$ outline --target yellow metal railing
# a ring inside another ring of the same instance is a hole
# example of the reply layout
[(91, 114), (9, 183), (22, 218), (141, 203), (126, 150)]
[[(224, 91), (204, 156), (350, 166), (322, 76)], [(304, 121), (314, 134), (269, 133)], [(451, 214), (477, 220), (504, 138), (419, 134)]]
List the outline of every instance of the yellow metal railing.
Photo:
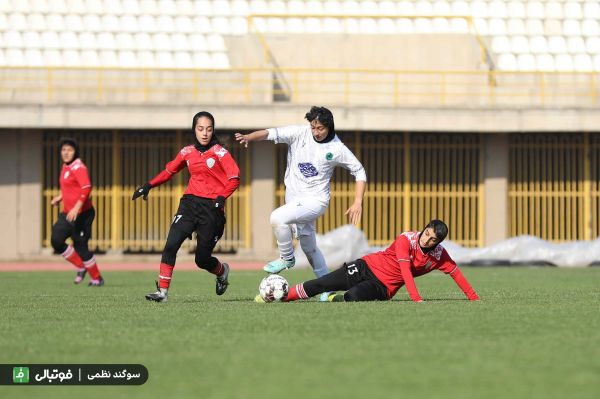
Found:
[[(483, 170), (482, 147), (480, 136), (476, 134), (405, 134), (379, 132), (359, 133), (341, 132), (339, 136), (361, 161), (368, 174), (367, 189), (363, 205), (363, 213), (360, 227), (368, 237), (370, 245), (383, 246), (389, 244), (402, 231), (420, 229), (433, 218), (439, 218), (446, 221), (450, 227), (449, 238), (465, 246), (478, 246), (483, 244), (482, 212), (483, 208)], [(337, 168), (332, 180), (330, 205), (327, 211), (317, 222), (318, 233), (324, 233), (348, 223), (344, 213), (353, 201), (355, 184), (351, 175), (343, 169)], [(277, 146), (277, 160), (278, 186), (276, 192), (276, 206), (284, 203), (285, 188), (282, 181), (285, 168), (286, 146)]]
[[(200, 101), (205, 103), (257, 105), (272, 104), (276, 95), (285, 95), (289, 103), (298, 104), (325, 103), (331, 105), (398, 107), (402, 106), (477, 107), (504, 106), (508, 107), (529, 106), (543, 107), (562, 106), (597, 107), (600, 90), (599, 72), (538, 72), (451, 70), (418, 70), (295, 68), (234, 68), (225, 70), (193, 69), (75, 68), (1, 67), (0, 72), (0, 103), (47, 104), (196, 104)], [(285, 75), (289, 84), (289, 94), (276, 83), (275, 72)]]
[[(187, 169), (179, 173), (169, 182), (152, 190), (148, 201), (131, 201), (131, 194), (137, 186), (147, 181), (160, 171), (191, 138), (191, 133), (138, 131), (130, 132), (55, 132), (46, 132), (44, 139), (43, 174), (44, 178), (43, 199), (43, 245), (49, 247), (52, 224), (56, 221), (60, 209), (50, 206), (51, 197), (59, 194), (58, 177), (61, 166), (57, 145), (61, 135), (73, 135), (79, 140), (82, 151), (82, 158), (88, 167), (93, 185), (92, 198), (96, 214), (90, 246), (96, 250), (116, 249), (131, 252), (160, 252), (164, 245), (171, 222), (188, 179)], [(217, 251), (232, 251), (238, 248), (250, 248), (249, 181), (249, 157), (226, 136), (221, 136), (242, 171), (241, 185), (228, 201), (226, 209), (227, 222), (224, 234), (217, 247)], [(186, 241), (183, 247), (193, 251), (196, 241)]]
[(510, 236), (526, 234), (534, 235), (552, 241), (590, 240), (600, 236), (600, 134), (584, 133), (570, 134), (515, 134), (511, 136), (510, 151), (509, 198)]

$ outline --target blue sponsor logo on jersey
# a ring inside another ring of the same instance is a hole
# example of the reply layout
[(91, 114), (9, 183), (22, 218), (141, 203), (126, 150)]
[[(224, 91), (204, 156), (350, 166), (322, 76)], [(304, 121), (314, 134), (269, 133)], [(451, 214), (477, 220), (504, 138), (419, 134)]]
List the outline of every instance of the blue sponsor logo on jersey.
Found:
[(318, 172), (315, 166), (310, 163), (299, 163), (298, 166), (301, 172), (304, 176), (308, 178), (313, 177), (318, 175)]

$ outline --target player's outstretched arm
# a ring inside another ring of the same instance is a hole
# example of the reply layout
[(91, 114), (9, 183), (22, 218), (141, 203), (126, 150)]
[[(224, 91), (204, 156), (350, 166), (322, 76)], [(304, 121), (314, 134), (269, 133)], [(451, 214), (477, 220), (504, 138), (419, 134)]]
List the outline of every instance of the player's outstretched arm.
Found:
[(456, 267), (450, 274), (454, 281), (465, 294), (470, 301), (476, 301), (480, 300), (477, 294), (462, 273), (458, 267)]
[(267, 139), (268, 135), (268, 131), (265, 129), (260, 130), (247, 134), (235, 133), (235, 138), (239, 143), (243, 145), (247, 148), (249, 142), (256, 141), (262, 141)]

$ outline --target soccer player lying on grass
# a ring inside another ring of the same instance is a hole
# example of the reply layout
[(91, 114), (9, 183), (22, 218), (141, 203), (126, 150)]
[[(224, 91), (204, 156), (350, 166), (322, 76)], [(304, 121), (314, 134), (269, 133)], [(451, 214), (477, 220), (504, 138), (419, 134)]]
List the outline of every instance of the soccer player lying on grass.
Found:
[(291, 301), (308, 298), (329, 291), (347, 291), (343, 294), (333, 294), (329, 296), (329, 301), (360, 301), (389, 300), (395, 295), (399, 288), (405, 285), (413, 302), (423, 302), (423, 300), (415, 285), (414, 278), (428, 273), (433, 270), (438, 270), (450, 275), (469, 300), (474, 301), (479, 300), (478, 296), (453, 260), (440, 244), (446, 237), (448, 233), (448, 228), (444, 222), (439, 220), (433, 220), (420, 232), (411, 231), (400, 234), (397, 238), (386, 250), (368, 255), (354, 261), (345, 264), (340, 268), (320, 278), (298, 284), (291, 288), (285, 301)]

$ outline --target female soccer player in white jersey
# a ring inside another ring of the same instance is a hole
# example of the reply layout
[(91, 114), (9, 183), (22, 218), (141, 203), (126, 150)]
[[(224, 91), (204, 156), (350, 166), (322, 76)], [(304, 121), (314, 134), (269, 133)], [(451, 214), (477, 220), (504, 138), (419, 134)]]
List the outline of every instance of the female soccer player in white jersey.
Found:
[(356, 180), (355, 200), (345, 213), (353, 224), (358, 224), (362, 211), (362, 203), (366, 185), (366, 174), (362, 165), (352, 153), (335, 134), (333, 114), (327, 108), (313, 106), (305, 116), (310, 124), (266, 129), (253, 132), (245, 135), (236, 132), (235, 139), (247, 147), (248, 142), (266, 140), (288, 144), (287, 165), (284, 181), (286, 188), (285, 204), (272, 212), (270, 219), (277, 241), (281, 258), (268, 263), (263, 269), (270, 273), (277, 273), (295, 265), (291, 225), (295, 224), (301, 247), (308, 259), (317, 277), (327, 274), (328, 270), (323, 256), (316, 244), (316, 219), (324, 213), (328, 205), (330, 197), (330, 181), (335, 167), (339, 165), (349, 170)]

